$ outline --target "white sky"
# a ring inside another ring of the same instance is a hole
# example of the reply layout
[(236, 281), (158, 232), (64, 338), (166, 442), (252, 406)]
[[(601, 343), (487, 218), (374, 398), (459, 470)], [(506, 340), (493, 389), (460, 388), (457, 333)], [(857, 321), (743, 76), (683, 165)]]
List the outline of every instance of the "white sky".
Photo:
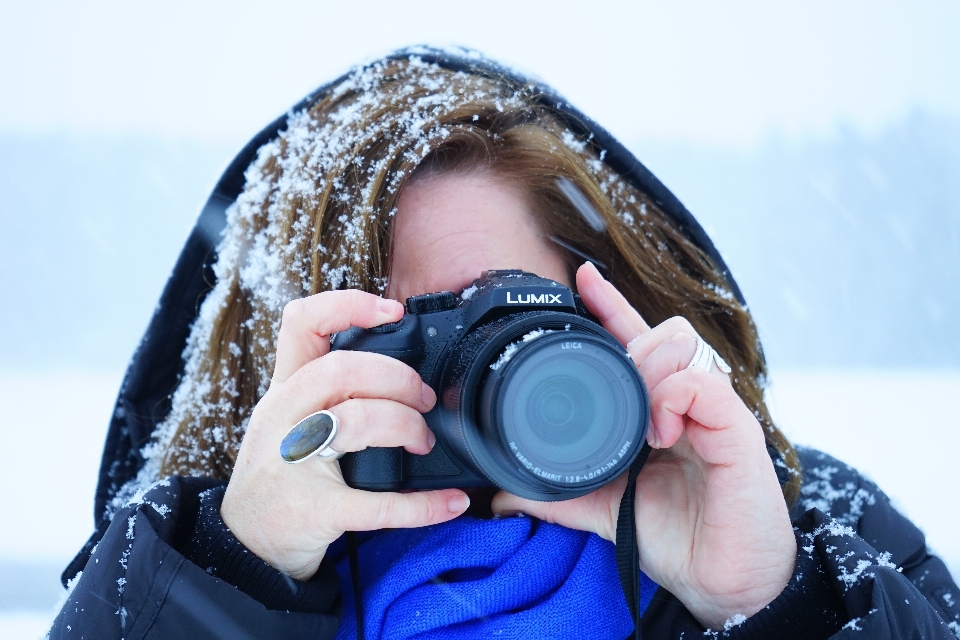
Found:
[(267, 2), (121, 2), (75, 1), (4, 2), (0, 8), (0, 131), (138, 133), (241, 143), (313, 88), (361, 60), (407, 44), (463, 44), (537, 74), (626, 142), (647, 138), (748, 148), (772, 131), (794, 134), (828, 131), (840, 121), (870, 131), (918, 107), (939, 113), (960, 115), (960, 2), (857, 0), (752, 1), (678, 0), (671, 2), (524, 2), (520, 0), (389, 2), (313, 2), (289, 0)]

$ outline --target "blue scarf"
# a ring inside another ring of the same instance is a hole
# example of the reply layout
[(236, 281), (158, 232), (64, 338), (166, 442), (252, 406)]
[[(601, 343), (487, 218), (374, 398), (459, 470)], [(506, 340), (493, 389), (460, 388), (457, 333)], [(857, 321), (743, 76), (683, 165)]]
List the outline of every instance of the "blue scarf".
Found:
[[(365, 636), (373, 640), (417, 637), (421, 640), (476, 637), (623, 640), (633, 631), (633, 624), (618, 577), (614, 545), (598, 536), (525, 517), (485, 520), (465, 517), (425, 528), (389, 530), (370, 537), (359, 545), (360, 583), (364, 596)], [(345, 610), (336, 640), (356, 640), (356, 612), (349, 562), (345, 556), (337, 564)], [(641, 611), (646, 609), (658, 585), (641, 573)], [(342, 539), (331, 551), (331, 560), (343, 553)]]

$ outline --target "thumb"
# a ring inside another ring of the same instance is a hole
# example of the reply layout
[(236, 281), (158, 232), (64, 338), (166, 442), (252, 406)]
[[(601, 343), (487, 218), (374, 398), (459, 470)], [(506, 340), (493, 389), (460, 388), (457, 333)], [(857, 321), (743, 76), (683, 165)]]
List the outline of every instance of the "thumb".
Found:
[(492, 501), (491, 508), (494, 514), (506, 517), (524, 514), (537, 518), (543, 521), (583, 531), (592, 532), (610, 541), (614, 541), (620, 500), (626, 485), (626, 475), (624, 474), (600, 489), (584, 496), (570, 500), (555, 502), (542, 502), (530, 500), (502, 491), (496, 494)]

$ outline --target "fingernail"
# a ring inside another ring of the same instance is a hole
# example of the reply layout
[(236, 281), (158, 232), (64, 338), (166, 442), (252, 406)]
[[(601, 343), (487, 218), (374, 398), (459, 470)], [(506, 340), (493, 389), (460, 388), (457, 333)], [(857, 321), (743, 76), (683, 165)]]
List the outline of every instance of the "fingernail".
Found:
[(429, 407), (433, 407), (435, 403), (437, 398), (435, 393), (432, 388), (428, 385), (424, 383), (422, 386), (421, 394), (422, 402)]
[(428, 430), (428, 445), (431, 450), (434, 448), (436, 442), (436, 438), (435, 434), (431, 431)]
[(394, 315), (398, 310), (399, 302), (386, 298), (381, 298), (378, 303), (378, 307), (381, 312), (388, 315)]
[(451, 513), (460, 513), (464, 511), (468, 508), (470, 502), (468, 496), (465, 494), (461, 493), (449, 499), (448, 504), (448, 508)]
[(654, 427), (651, 426), (647, 434), (647, 441), (649, 445), (653, 448), (660, 448), (660, 440)]

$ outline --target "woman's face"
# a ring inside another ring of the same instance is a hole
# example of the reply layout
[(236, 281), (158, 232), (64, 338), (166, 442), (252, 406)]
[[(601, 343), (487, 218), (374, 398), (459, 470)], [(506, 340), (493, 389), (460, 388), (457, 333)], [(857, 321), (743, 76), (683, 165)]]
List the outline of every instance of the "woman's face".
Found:
[(391, 270), (386, 296), (402, 302), (409, 296), (446, 290), (459, 293), (487, 269), (522, 269), (571, 286), (568, 269), (555, 245), (543, 236), (534, 219), (524, 193), (491, 172), (480, 173), (446, 174), (425, 178), (406, 185), (400, 195), (393, 225), (393, 242)]

